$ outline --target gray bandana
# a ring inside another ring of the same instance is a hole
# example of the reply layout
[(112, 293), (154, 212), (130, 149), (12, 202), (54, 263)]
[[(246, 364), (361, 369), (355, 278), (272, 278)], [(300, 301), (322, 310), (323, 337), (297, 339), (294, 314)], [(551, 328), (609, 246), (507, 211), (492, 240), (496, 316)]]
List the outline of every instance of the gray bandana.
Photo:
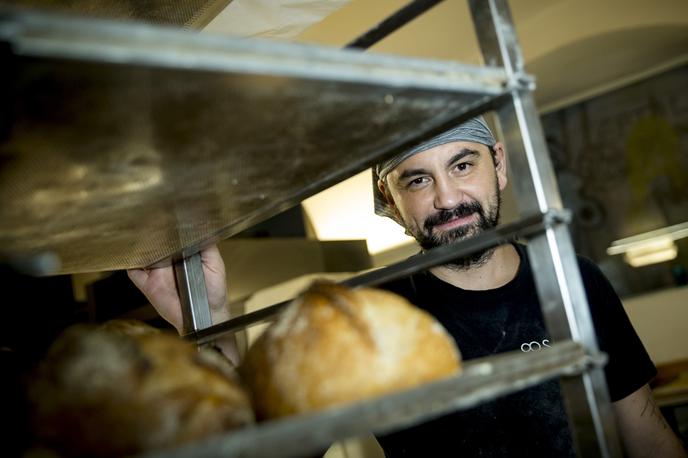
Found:
[(408, 150), (403, 152), (392, 158), (373, 167), (373, 188), (375, 213), (381, 216), (386, 216), (391, 218), (398, 223), (403, 225), (403, 222), (398, 219), (395, 213), (389, 205), (377, 186), (378, 180), (383, 179), (402, 162), (416, 154), (437, 146), (456, 141), (464, 141), (478, 143), (491, 147), (496, 143), (496, 141), (491, 131), (482, 117), (476, 117), (448, 131), (434, 137)]

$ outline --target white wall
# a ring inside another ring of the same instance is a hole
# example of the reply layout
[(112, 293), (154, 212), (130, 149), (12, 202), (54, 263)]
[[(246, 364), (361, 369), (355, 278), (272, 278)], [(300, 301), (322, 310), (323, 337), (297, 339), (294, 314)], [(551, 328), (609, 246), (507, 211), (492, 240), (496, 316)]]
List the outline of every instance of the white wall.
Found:
[(668, 289), (626, 299), (622, 301), (630, 319), (653, 361), (657, 365), (684, 359), (688, 359), (688, 285), (678, 288)]

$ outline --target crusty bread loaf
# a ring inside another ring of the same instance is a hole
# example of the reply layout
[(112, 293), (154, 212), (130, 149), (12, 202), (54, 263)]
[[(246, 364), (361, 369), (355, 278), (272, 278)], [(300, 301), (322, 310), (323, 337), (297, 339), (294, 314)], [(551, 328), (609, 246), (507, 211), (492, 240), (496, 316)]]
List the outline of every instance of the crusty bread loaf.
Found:
[(240, 384), (234, 370), (224, 358), (213, 350), (198, 351), (196, 346), (172, 334), (161, 332), (140, 322), (116, 320), (101, 327), (79, 325), (68, 329), (54, 342), (32, 381), (29, 390), (35, 436), (40, 447), (55, 451), (61, 456), (109, 457), (130, 455), (177, 445), (252, 423), (254, 419), (249, 397)]
[(434, 318), (396, 294), (373, 288), (350, 289), (340, 285), (318, 282), (291, 303), (272, 325), (263, 333), (249, 350), (241, 370), (244, 378), (252, 393), (256, 415), (262, 419), (302, 413), (384, 394), (457, 373), (460, 369), (460, 355), (452, 338)]

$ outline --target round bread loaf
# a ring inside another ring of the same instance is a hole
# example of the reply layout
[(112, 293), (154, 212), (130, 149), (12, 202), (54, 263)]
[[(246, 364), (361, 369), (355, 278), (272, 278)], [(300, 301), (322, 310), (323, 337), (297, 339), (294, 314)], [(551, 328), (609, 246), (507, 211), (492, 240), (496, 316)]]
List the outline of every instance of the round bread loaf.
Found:
[(243, 377), (252, 393), (256, 415), (262, 419), (306, 412), (389, 393), (460, 372), (460, 354), (452, 338), (433, 317), (396, 294), (374, 288), (361, 288), (353, 290), (337, 284), (318, 282), (291, 303), (272, 325), (268, 327), (249, 350), (241, 370)]
[(132, 320), (114, 320), (101, 327), (78, 325), (67, 329), (53, 344), (31, 381), (28, 391), (37, 447), (54, 451), (60, 456), (114, 457), (131, 455), (177, 445), (246, 425), (255, 421), (250, 399), (230, 364), (214, 350), (198, 350), (196, 346), (174, 335)]

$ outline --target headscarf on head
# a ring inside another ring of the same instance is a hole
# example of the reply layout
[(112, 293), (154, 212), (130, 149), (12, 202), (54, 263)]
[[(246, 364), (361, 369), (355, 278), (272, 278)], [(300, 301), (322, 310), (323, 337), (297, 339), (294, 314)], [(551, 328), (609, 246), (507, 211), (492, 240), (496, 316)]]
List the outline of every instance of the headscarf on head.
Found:
[(416, 154), (437, 146), (458, 141), (464, 141), (478, 143), (491, 147), (497, 142), (482, 116), (471, 119), (448, 131), (438, 135), (373, 167), (373, 187), (375, 214), (389, 217), (400, 224), (404, 224), (400, 220), (378, 188), (378, 180), (384, 180), (385, 177), (400, 164), (407, 159)]

